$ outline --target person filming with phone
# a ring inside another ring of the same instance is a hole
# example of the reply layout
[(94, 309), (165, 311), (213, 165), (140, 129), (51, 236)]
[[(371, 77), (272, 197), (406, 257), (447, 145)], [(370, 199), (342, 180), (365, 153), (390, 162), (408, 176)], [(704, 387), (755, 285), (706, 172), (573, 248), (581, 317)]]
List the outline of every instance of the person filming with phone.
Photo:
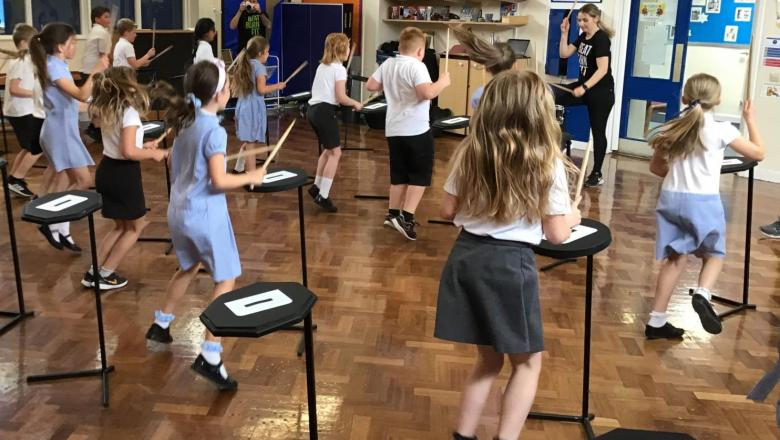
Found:
[(252, 37), (261, 36), (267, 39), (270, 37), (271, 23), (270, 19), (257, 0), (249, 0), (241, 2), (238, 10), (231, 20), (229, 25), (230, 29), (238, 31), (238, 52), (245, 48), (247, 43)]

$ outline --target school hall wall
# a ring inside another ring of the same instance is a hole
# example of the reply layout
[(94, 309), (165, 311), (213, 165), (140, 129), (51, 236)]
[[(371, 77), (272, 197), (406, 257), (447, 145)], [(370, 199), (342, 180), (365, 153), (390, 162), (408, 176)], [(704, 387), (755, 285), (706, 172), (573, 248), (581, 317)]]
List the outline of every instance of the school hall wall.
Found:
[(780, 124), (778, 124), (780, 112), (780, 96), (767, 96), (766, 87), (768, 83), (780, 84), (780, 67), (769, 67), (763, 66), (763, 51), (768, 37), (780, 37), (780, 2), (773, 0), (762, 0), (759, 14), (752, 47), (751, 95), (754, 101), (758, 126), (767, 150), (766, 158), (756, 169), (756, 178), (773, 182), (780, 182)]

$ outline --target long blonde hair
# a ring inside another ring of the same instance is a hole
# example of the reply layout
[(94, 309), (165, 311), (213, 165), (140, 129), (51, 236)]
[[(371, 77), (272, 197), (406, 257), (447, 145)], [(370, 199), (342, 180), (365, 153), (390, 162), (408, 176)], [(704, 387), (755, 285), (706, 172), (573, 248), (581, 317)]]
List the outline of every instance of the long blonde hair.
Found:
[(231, 90), (234, 95), (240, 97), (246, 96), (252, 94), (256, 88), (255, 80), (252, 69), (251, 60), (256, 58), (268, 49), (268, 42), (263, 36), (255, 36), (248, 41), (245, 49), (239, 55), (236, 61), (230, 68), (228, 72), (231, 76)]
[(321, 58), (320, 63), (327, 65), (336, 62), (341, 62), (343, 57), (349, 54), (349, 39), (344, 33), (330, 33), (326, 38), (324, 45), (323, 57)]
[(121, 122), (125, 110), (130, 107), (134, 108), (142, 118), (149, 111), (150, 101), (147, 89), (136, 81), (134, 69), (126, 67), (112, 67), (101, 73), (95, 74), (93, 78), (92, 101), (89, 106), (89, 113), (98, 120), (103, 127), (112, 127)]
[(558, 161), (563, 161), (569, 175), (575, 169), (560, 151), (561, 130), (555, 118), (555, 107), (554, 100), (543, 79), (533, 72), (509, 70), (498, 74), (486, 87), (470, 126), (470, 133), (460, 144), (452, 160), (453, 171), (458, 178), (456, 187), (459, 201), (460, 212), (470, 217), (489, 218), (496, 223), (505, 224), (521, 219), (531, 222), (540, 220), (546, 213), (548, 206), (548, 194), (553, 184)]
[(703, 73), (699, 73), (689, 78), (686, 82), (683, 92), (683, 99), (689, 106), (682, 111), (680, 116), (667, 122), (659, 128), (657, 134), (651, 137), (650, 142), (651, 147), (660, 152), (666, 160), (673, 160), (679, 158), (685, 158), (698, 148), (703, 146), (701, 135), (705, 120), (704, 119), (705, 112), (711, 110), (720, 103), (721, 87), (716, 77)]
[(604, 22), (603, 17), (602, 11), (594, 4), (586, 4), (580, 9), (578, 13), (582, 14), (586, 14), (597, 21), (597, 25), (599, 29), (606, 33), (609, 38), (614, 37), (615, 31), (609, 26)]
[(451, 28), (454, 36), (464, 48), (470, 59), (484, 66), (491, 75), (495, 75), (503, 71), (511, 69), (515, 62), (515, 53), (507, 43), (501, 42), (491, 44), (480, 38), (467, 28), (465, 24), (459, 24)]

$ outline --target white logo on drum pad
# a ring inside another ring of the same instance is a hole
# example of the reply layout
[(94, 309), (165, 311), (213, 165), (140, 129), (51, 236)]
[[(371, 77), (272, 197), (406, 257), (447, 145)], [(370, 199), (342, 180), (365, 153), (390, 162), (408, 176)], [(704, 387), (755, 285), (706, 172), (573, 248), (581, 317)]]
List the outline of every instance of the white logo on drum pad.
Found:
[(293, 303), (292, 299), (278, 289), (231, 301), (225, 303), (226, 307), (237, 316), (242, 317), (284, 306)]

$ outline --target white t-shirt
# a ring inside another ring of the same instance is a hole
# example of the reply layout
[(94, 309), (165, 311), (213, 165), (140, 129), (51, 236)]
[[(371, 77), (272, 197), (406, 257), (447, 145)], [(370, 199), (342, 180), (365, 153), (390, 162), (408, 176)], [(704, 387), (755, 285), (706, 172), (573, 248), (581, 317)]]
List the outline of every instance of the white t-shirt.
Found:
[(113, 67), (131, 67), (127, 60), (130, 58), (136, 58), (135, 50), (133, 45), (129, 41), (124, 38), (120, 38), (116, 44), (114, 48), (113, 57)]
[[(43, 105), (43, 95), (40, 84), (35, 75), (35, 69), (29, 54), (23, 58), (11, 60), (6, 79), (3, 110), (5, 116), (12, 117), (19, 117), (29, 115), (42, 119), (46, 117)], [(15, 79), (20, 80), (20, 88), (33, 91), (33, 97), (29, 98), (11, 96), (10, 89), (10, 82)]]
[(372, 78), (383, 85), (384, 94), (388, 104), (386, 116), (386, 136), (414, 136), (422, 134), (429, 130), (429, 116), (430, 100), (419, 100), (416, 93), (416, 86), (432, 82), (425, 64), (415, 58), (403, 55), (399, 55), (383, 62), (372, 76)]
[(725, 147), (742, 135), (730, 122), (716, 122), (712, 112), (706, 112), (704, 118), (704, 126), (701, 133), (703, 148), (698, 147), (686, 159), (677, 159), (670, 163), (668, 173), (664, 180), (662, 189), (666, 191), (699, 194), (719, 194), (720, 175)]
[(100, 24), (95, 23), (90, 31), (83, 56), (81, 72), (86, 74), (90, 74), (99, 60), (102, 54), (108, 54), (111, 49), (111, 36), (108, 30)]
[(206, 60), (211, 60), (215, 59), (212, 48), (211, 44), (203, 40), (199, 40), (198, 43), (195, 55), (193, 60), (193, 64)]
[(308, 103), (311, 105), (324, 102), (334, 105), (338, 105), (338, 101), (336, 97), (336, 81), (347, 81), (347, 72), (345, 67), (339, 62), (335, 62), (327, 65), (320, 63), (317, 69), (313, 83), (311, 92), (312, 96)]
[[(522, 219), (506, 224), (499, 224), (488, 219), (468, 217), (460, 212), (455, 215), (454, 224), (462, 227), (470, 233), (481, 236), (489, 236), (496, 239), (523, 242), (535, 245), (540, 243), (543, 237), (543, 233), (541, 219), (532, 223)], [(555, 169), (554, 180), (548, 196), (547, 215), (564, 215), (571, 212), (571, 201), (569, 195), (567, 178), (563, 162), (558, 160)], [(454, 170), (446, 181), (444, 188), (447, 193), (457, 197), (456, 178)]]
[(124, 110), (121, 124), (115, 124), (111, 127), (101, 129), (102, 133), (103, 151), (104, 155), (113, 159), (120, 160), (128, 160), (122, 153), (121, 134), (123, 128), (137, 126), (136, 137), (136, 148), (143, 148), (143, 141), (144, 131), (142, 127), (142, 122), (139, 114), (136, 109), (129, 107)]

